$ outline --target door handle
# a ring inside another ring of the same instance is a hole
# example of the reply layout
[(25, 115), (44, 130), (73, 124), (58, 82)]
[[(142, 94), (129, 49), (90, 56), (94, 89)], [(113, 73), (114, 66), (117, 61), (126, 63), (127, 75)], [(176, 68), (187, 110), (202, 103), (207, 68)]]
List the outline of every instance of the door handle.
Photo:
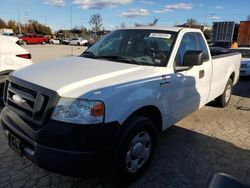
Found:
[(199, 73), (199, 79), (203, 78), (205, 75), (205, 71), (204, 70), (200, 70)]

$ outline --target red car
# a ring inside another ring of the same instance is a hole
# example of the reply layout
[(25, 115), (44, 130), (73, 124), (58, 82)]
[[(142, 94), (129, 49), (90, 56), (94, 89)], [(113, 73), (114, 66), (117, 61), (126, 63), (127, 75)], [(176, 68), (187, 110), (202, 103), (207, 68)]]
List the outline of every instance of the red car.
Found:
[(26, 35), (18, 38), (22, 40), (24, 45), (29, 44), (43, 44), (48, 43), (49, 39), (47, 37), (39, 36), (41, 35), (32, 34), (28, 34)]

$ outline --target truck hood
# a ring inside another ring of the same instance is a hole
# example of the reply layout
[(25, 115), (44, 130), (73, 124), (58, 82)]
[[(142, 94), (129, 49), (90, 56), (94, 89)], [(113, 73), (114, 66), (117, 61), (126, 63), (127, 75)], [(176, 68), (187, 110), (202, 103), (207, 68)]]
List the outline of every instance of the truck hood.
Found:
[(139, 79), (144, 79), (150, 76), (154, 76), (157, 72), (153, 66), (145, 66), (109, 61), (101, 59), (94, 59), (79, 57), (68, 57), (36, 64), (35, 64), (16, 71), (12, 75), (18, 78), (29, 82), (52, 90), (57, 92), (60, 96), (76, 98), (82, 96), (84, 94), (93, 90), (99, 89), (118, 84), (125, 83)]

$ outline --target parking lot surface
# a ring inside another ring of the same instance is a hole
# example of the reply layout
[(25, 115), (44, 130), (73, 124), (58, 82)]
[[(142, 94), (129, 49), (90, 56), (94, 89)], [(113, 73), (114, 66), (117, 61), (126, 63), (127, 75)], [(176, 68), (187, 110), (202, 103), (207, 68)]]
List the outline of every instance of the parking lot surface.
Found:
[(43, 45), (24, 45), (23, 47), (25, 48), (31, 53), (33, 62), (36, 63), (42, 62), (45, 61), (50, 60), (61, 57), (65, 57), (74, 55), (75, 56), (79, 55), (87, 48), (84, 46), (79, 46), (61, 45), (54, 45), (47, 44)]
[[(207, 105), (170, 128), (159, 137), (157, 152), (148, 170), (140, 180), (128, 186), (131, 187), (139, 187), (143, 188), (150, 187), (166, 187), (181, 188), (190, 187), (201, 188), (206, 187), (207, 183), (213, 174), (221, 172), (230, 174), (245, 183), (250, 184), (250, 78), (241, 79), (234, 89), (234, 94), (228, 107), (224, 109), (214, 107), (211, 105)], [(25, 158), (20, 158), (8, 147), (7, 140), (1, 129), (0, 130), (0, 187), (99, 187), (116, 187), (107, 177), (109, 175), (98, 175), (79, 178), (75, 177), (68, 177), (46, 171), (41, 169)], [(33, 45), (25, 47), (32, 53), (34, 62), (39, 62), (43, 60), (69, 55), (71, 46)], [(80, 54), (83, 47), (73, 47), (76, 48), (75, 54)]]

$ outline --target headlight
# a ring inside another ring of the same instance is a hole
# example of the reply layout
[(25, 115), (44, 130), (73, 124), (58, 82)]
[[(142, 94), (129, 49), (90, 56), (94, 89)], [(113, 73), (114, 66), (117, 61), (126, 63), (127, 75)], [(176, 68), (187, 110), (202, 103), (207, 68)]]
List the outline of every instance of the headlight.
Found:
[(104, 118), (104, 105), (102, 102), (98, 101), (93, 101), (77, 99), (65, 98), (61, 98), (54, 109), (54, 110), (52, 114), (51, 119), (59, 121), (72, 123), (79, 124), (93, 124), (102, 123)]

